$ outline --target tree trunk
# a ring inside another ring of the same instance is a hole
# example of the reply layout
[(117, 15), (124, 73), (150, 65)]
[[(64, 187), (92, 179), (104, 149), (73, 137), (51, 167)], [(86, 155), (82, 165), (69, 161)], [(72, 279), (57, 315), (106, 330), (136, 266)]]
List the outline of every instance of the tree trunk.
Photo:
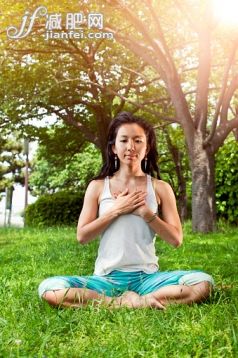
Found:
[(184, 222), (188, 217), (188, 206), (187, 199), (186, 184), (186, 180), (184, 174), (184, 170), (182, 166), (182, 157), (183, 155), (179, 148), (175, 146), (172, 142), (167, 129), (165, 127), (164, 131), (167, 144), (169, 150), (171, 154), (175, 167), (178, 183), (177, 201), (178, 203), (178, 210), (181, 221)]
[(178, 194), (178, 208), (180, 217), (182, 222), (184, 222), (188, 217), (188, 205), (187, 194), (186, 185), (186, 181), (184, 177), (184, 174), (181, 170), (180, 172), (180, 176), (178, 176), (179, 181), (178, 182), (179, 193)]
[(207, 232), (211, 232), (215, 230), (216, 217), (215, 202), (215, 155), (211, 150), (209, 146), (205, 148), (203, 146), (203, 139), (201, 133), (197, 133), (195, 136), (191, 162), (192, 178), (192, 227), (193, 231), (206, 233)]

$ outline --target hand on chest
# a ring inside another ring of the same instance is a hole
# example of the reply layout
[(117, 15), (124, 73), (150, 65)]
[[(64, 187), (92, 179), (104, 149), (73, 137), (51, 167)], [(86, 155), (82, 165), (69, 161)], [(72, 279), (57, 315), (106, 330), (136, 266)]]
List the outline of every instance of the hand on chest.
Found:
[(115, 198), (120, 194), (125, 193), (122, 195), (127, 195), (132, 193), (136, 191), (138, 192), (142, 192), (146, 193), (147, 191), (147, 184), (146, 177), (139, 177), (138, 179), (128, 182), (123, 182), (113, 178), (111, 179), (110, 180), (110, 189), (111, 195)]

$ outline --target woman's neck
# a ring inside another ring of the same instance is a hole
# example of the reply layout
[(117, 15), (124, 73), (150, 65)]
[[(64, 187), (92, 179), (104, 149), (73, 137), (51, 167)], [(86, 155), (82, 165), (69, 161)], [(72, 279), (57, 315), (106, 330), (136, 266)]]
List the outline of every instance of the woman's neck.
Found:
[(147, 175), (142, 171), (142, 169), (138, 167), (134, 167), (122, 166), (120, 168), (114, 175), (117, 179), (123, 179), (124, 181), (128, 181), (133, 178), (135, 177), (139, 177)]

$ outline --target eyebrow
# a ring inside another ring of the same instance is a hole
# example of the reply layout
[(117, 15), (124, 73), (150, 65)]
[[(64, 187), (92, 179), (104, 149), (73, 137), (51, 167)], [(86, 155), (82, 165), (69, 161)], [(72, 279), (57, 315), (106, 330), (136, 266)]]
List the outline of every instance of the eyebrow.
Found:
[[(139, 135), (138, 135), (133, 138), (143, 138), (145, 136)], [(121, 135), (121, 137), (129, 138), (128, 137), (127, 135)]]

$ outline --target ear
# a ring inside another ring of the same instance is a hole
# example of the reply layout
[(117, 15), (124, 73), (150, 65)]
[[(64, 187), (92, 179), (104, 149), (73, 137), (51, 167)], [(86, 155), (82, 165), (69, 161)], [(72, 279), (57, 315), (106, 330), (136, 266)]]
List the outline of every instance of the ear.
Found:
[(114, 143), (111, 148), (112, 148), (112, 152), (115, 154), (117, 154), (116, 151)]

